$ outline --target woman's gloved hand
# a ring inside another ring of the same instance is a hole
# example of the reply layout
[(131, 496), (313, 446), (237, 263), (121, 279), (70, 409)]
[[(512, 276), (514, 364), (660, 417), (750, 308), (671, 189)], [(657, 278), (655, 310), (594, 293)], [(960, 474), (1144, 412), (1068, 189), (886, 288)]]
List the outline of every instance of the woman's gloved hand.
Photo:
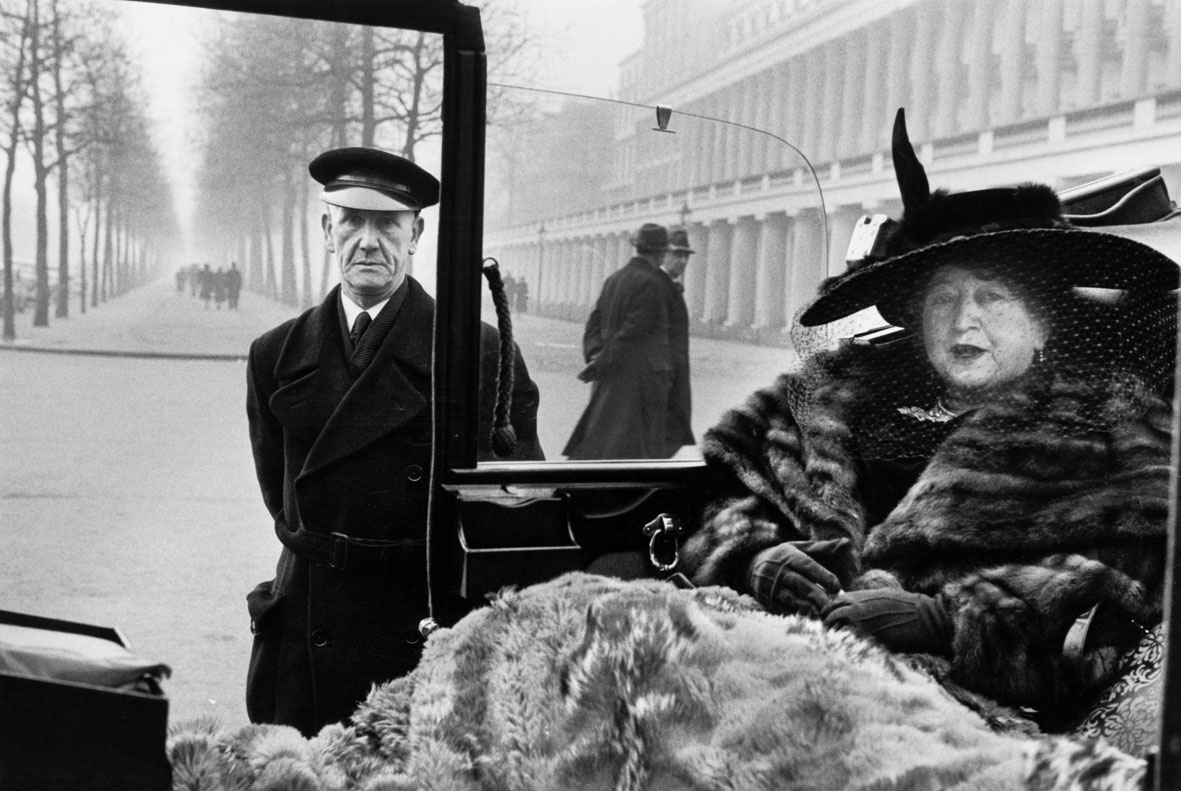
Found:
[(817, 617), (841, 589), (841, 581), (830, 568), (841, 570), (851, 563), (851, 541), (842, 538), (818, 541), (797, 541), (785, 542), (761, 551), (748, 566), (747, 575), (748, 588), (759, 602), (770, 612), (777, 614), (801, 614)]
[(925, 653), (943, 655), (950, 653), (954, 628), (950, 614), (939, 600), (927, 595), (899, 590), (865, 590), (843, 593), (824, 610), (824, 624), (829, 627), (844, 627), (877, 640), (892, 651), (903, 653)]

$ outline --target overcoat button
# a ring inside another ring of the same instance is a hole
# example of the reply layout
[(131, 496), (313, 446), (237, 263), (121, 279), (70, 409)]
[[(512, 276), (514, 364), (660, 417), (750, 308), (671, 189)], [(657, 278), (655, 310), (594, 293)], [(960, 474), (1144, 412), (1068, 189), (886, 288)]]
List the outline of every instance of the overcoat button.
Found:
[(328, 636), (326, 632), (322, 630), (316, 630), (311, 633), (311, 640), (314, 647), (323, 647), (327, 645), (328, 641)]
[(418, 465), (412, 464), (406, 468), (406, 475), (408, 479), (413, 482), (416, 482), (422, 479), (423, 475), (423, 469)]

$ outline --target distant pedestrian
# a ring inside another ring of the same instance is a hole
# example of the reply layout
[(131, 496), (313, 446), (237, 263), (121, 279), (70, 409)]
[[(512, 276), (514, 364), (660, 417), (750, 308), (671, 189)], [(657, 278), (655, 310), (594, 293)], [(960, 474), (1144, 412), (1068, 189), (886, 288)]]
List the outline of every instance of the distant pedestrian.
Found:
[(188, 277), (189, 288), (191, 296), (195, 297), (199, 296), (201, 275), (201, 269), (199, 265), (195, 263), (189, 266)]
[(522, 276), (517, 282), (516, 308), (519, 313), (527, 313), (528, 309), (528, 295), (529, 289), (527, 281)]
[(176, 279), (176, 286), (178, 295), (183, 295), (185, 290), (188, 277), (188, 272), (186, 267), (182, 267), (177, 270), (175, 277)]
[(213, 275), (213, 295), (214, 301), (218, 310), (222, 308), (222, 303), (226, 301), (228, 281), (226, 269), (219, 267)]
[(586, 325), (582, 342), (586, 367), (577, 375), (580, 380), (592, 383), (591, 398), (563, 452), (571, 459), (630, 459), (667, 457), (667, 422), (673, 370), (669, 335), (668, 276), (660, 268), (670, 248), (666, 227), (649, 222), (641, 227), (633, 241), (637, 253), (626, 265), (608, 277)]
[(200, 296), (204, 303), (206, 309), (208, 310), (210, 305), (210, 301), (213, 295), (214, 285), (214, 274), (209, 264), (205, 264), (200, 273)]
[(242, 277), (241, 272), (237, 267), (235, 262), (231, 262), (231, 266), (226, 275), (226, 282), (228, 305), (230, 309), (237, 310), (242, 286)]

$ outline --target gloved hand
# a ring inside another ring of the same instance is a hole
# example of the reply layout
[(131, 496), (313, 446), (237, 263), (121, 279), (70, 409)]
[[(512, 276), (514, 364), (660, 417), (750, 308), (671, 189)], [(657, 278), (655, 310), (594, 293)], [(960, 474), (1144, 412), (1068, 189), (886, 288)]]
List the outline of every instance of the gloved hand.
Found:
[(770, 612), (777, 614), (803, 614), (816, 617), (841, 589), (840, 579), (826, 565), (840, 569), (851, 562), (851, 544), (848, 539), (832, 539), (821, 541), (799, 541), (785, 542), (764, 550), (757, 554), (748, 567), (747, 574), (748, 587), (758, 601)]
[(885, 589), (856, 591), (840, 594), (824, 612), (824, 624), (829, 627), (844, 627), (874, 638), (891, 650), (902, 653), (949, 654), (951, 648), (954, 626), (949, 613), (940, 601), (927, 595), (900, 590)]

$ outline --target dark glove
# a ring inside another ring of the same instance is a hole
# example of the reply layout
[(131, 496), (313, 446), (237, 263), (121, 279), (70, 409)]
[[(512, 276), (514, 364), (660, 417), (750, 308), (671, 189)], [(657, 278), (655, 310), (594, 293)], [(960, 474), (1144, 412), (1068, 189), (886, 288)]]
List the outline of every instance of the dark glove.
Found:
[(950, 615), (940, 601), (930, 596), (899, 590), (865, 590), (842, 593), (824, 612), (824, 624), (829, 627), (844, 627), (877, 640), (891, 650), (902, 653), (950, 654), (954, 627)]
[(758, 601), (770, 612), (778, 614), (798, 613), (816, 617), (841, 589), (840, 579), (824, 565), (844, 564), (849, 556), (852, 544), (846, 539), (832, 539), (823, 541), (800, 541), (786, 542), (761, 551), (748, 566), (747, 577), (748, 587)]

